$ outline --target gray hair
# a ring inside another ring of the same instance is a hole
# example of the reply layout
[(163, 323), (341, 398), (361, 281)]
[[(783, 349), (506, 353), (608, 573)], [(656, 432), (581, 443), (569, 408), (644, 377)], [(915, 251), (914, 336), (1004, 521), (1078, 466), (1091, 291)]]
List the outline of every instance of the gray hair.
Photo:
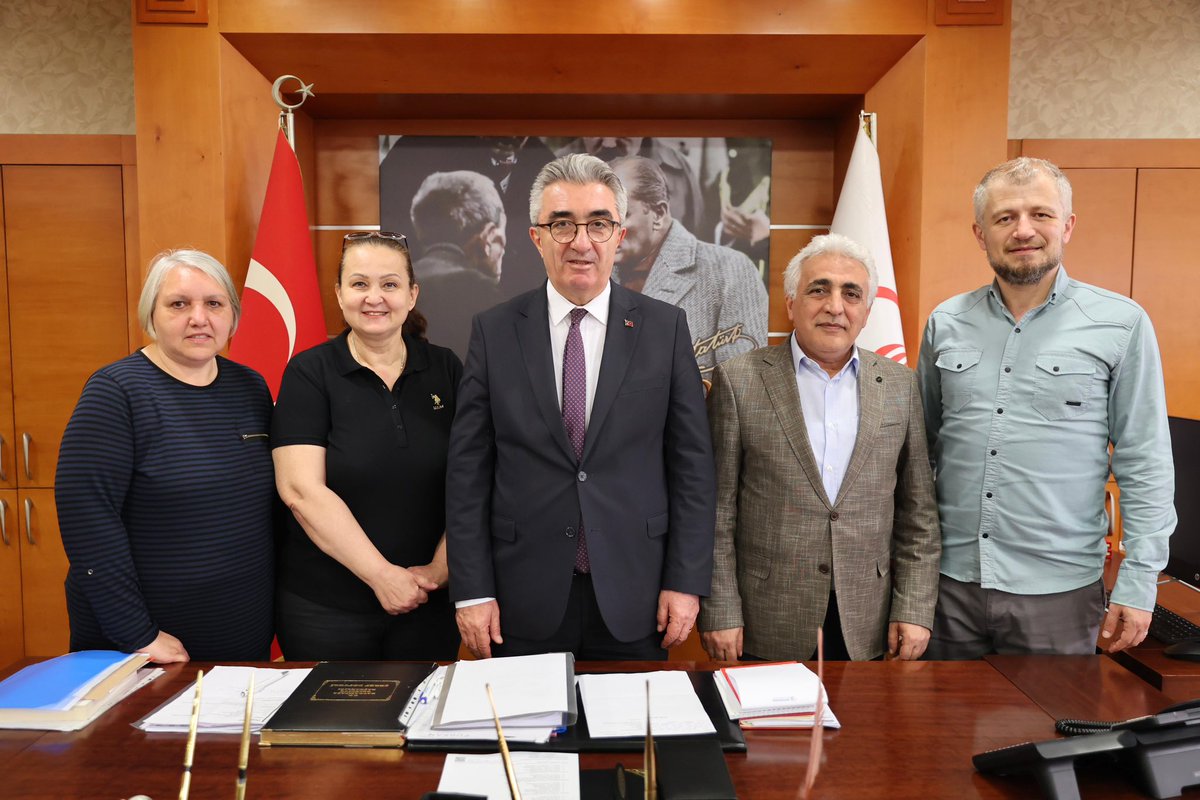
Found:
[(530, 225), (537, 225), (540, 217), (543, 191), (550, 185), (560, 182), (584, 186), (595, 183), (602, 184), (611, 190), (615, 199), (617, 215), (621, 222), (625, 219), (628, 201), (626, 189), (611, 167), (601, 159), (585, 154), (571, 153), (556, 159), (543, 167), (534, 181), (530, 191)]
[(990, 188), (994, 184), (1000, 182), (1023, 185), (1033, 182), (1040, 174), (1049, 177), (1055, 182), (1066, 219), (1072, 212), (1072, 188), (1068, 179), (1061, 169), (1048, 160), (1023, 156), (1005, 162), (988, 171), (980, 181), (974, 191), (973, 198), (974, 215), (976, 224), (982, 224)]
[(493, 181), (480, 173), (466, 170), (432, 173), (421, 184), (412, 202), (411, 219), (418, 238), (425, 246), (443, 242), (462, 245), (489, 223), (500, 224), (504, 213), (503, 203)]
[(241, 312), (241, 302), (233, 282), (226, 268), (212, 256), (202, 251), (191, 249), (174, 249), (161, 252), (151, 261), (138, 303), (138, 318), (142, 328), (151, 338), (156, 338), (153, 320), (153, 312), (166, 277), (172, 270), (183, 267), (197, 270), (216, 282), (228, 296), (233, 317), (231, 334), (236, 330)]
[(670, 207), (669, 189), (666, 178), (660, 166), (650, 159), (639, 156), (623, 156), (613, 160), (610, 164), (614, 171), (622, 167), (628, 168), (631, 184), (627, 189), (629, 197), (652, 207), (663, 203)]
[(824, 255), (842, 256), (857, 261), (862, 264), (868, 274), (867, 301), (868, 308), (872, 305), (877, 293), (878, 285), (878, 273), (873, 259), (868, 249), (864, 246), (842, 234), (831, 233), (815, 237), (788, 262), (784, 274), (784, 289), (786, 297), (794, 298), (798, 289), (802, 267), (808, 261), (816, 257)]

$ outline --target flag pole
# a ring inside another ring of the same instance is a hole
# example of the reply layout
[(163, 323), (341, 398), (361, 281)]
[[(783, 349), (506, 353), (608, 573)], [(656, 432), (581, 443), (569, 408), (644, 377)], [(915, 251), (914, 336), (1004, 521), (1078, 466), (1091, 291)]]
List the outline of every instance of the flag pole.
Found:
[(860, 124), (867, 136), (878, 150), (877, 129), (877, 113), (863, 110), (859, 114)]
[[(315, 94), (312, 90), (313, 84), (305, 84), (299, 77), (292, 75), (284, 75), (275, 80), (272, 87), (272, 95), (275, 102), (280, 107), (279, 126), (285, 133), (287, 140), (293, 151), (295, 150), (294, 126), (294, 109), (299, 108), (307, 99)], [(286, 103), (282, 97), (282, 85), (289, 80), (293, 80), (300, 84), (300, 88), (291, 91), (300, 95), (299, 101), (293, 104)]]

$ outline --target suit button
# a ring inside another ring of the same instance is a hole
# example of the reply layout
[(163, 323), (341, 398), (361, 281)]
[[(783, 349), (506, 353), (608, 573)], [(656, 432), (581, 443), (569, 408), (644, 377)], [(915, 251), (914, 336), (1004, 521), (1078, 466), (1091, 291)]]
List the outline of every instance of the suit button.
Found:
[(832, 521), (837, 521), (839, 518), (839, 513), (836, 511), (832, 511), (829, 516), (829, 517)]
[(569, 526), (565, 530), (565, 535), (569, 538), (573, 538), (576, 534), (576, 528)]
[(820, 564), (818, 567), (818, 571), (822, 574), (829, 574), (830, 570), (829, 565), (825, 564)]
[(584, 471), (579, 471), (577, 477), (580, 482), (585, 482), (587, 479), (587, 473)]

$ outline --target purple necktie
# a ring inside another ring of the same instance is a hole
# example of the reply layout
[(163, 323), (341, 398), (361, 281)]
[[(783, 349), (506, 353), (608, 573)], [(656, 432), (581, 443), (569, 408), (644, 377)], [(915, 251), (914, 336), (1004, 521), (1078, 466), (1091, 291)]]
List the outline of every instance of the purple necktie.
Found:
[[(587, 372), (580, 326), (581, 320), (588, 314), (585, 308), (575, 308), (570, 313), (571, 322), (563, 353), (562, 392), (562, 415), (565, 431), (575, 453), (577, 464), (581, 461), (584, 446), (586, 427)], [(575, 571), (582, 574), (590, 573), (590, 564), (582, 520), (579, 525), (575, 561)]]

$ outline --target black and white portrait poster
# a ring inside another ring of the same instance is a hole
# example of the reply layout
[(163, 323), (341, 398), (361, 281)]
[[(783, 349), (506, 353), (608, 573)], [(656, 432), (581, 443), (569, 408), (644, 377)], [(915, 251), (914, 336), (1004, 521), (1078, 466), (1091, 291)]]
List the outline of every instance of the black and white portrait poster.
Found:
[(452, 348), (465, 359), (471, 319), (477, 312), (542, 284), (546, 270), (530, 237), (529, 192), (538, 171), (556, 156), (587, 151), (611, 163), (628, 190), (627, 234), (616, 255), (613, 279), (626, 287), (679, 306), (686, 311), (698, 365), (705, 375), (719, 362), (767, 343), (771, 141), (767, 139), (631, 137), (453, 137), (381, 136), (380, 207), (381, 228), (408, 235), (420, 291), (417, 306), (429, 321), (429, 341)]

